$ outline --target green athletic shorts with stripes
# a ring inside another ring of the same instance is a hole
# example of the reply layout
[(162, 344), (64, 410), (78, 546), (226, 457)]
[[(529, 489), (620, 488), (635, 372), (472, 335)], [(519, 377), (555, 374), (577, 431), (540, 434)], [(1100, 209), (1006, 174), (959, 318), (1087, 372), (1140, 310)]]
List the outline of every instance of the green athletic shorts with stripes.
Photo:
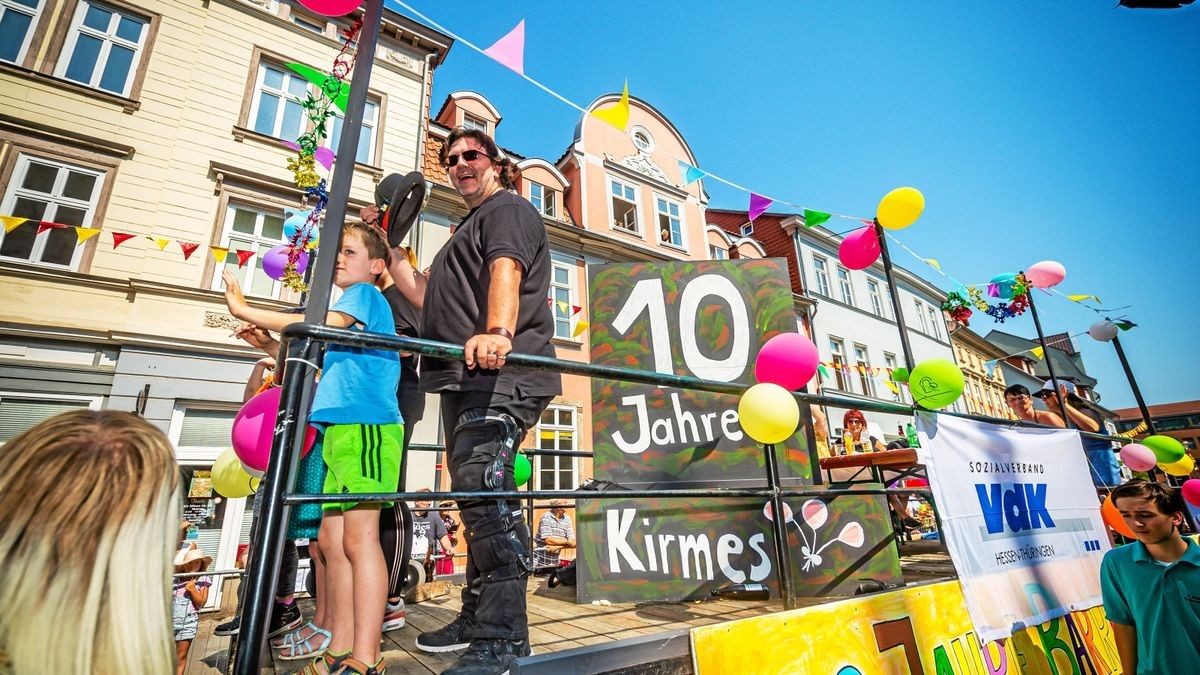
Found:
[[(372, 425), (362, 424), (329, 425), (324, 433), (323, 457), (328, 469), (323, 488), (323, 494), (357, 494), (393, 492), (397, 491), (404, 430), (403, 424)], [(323, 503), (324, 510), (348, 510), (357, 506), (357, 502)], [(393, 502), (375, 502), (363, 505), (375, 508), (391, 507)]]

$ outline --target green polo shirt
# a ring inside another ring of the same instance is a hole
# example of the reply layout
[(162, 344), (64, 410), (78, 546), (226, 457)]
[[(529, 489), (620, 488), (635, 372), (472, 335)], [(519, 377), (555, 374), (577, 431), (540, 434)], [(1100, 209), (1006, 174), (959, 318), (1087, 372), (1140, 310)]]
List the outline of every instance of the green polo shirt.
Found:
[(1200, 648), (1194, 639), (1200, 635), (1200, 545), (1186, 536), (1187, 548), (1183, 556), (1174, 563), (1165, 566), (1150, 557), (1143, 543), (1135, 542), (1110, 550), (1104, 557), (1101, 569), (1101, 580), (1105, 612), (1110, 621), (1136, 628), (1138, 649), (1138, 675), (1168, 673), (1175, 675), (1186, 673), (1200, 673)]

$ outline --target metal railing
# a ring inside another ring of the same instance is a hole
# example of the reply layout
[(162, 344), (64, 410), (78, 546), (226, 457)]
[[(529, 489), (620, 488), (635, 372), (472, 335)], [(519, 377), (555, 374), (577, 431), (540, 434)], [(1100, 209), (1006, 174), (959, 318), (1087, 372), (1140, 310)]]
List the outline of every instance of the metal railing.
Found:
[[(344, 502), (343, 495), (291, 494), (285, 487), (293, 485), (304, 434), (296, 432), (307, 425), (309, 403), (305, 396), (316, 374), (315, 358), (317, 345), (323, 343), (414, 353), (430, 358), (462, 360), (463, 346), (418, 339), (350, 330), (309, 323), (289, 325), (282, 333), (281, 353), (290, 355), (281, 366), (282, 392), (270, 462), (259, 491), (263, 504), (246, 580), (248, 586), (241, 608), (241, 630), (237, 641), (232, 642), (230, 663), (237, 674), (257, 674), (273, 598), (289, 506), (298, 504)], [(786, 487), (781, 484), (776, 446), (764, 445), (766, 486), (729, 488), (627, 489), (616, 491), (576, 490), (572, 491), (536, 490), (469, 492), (406, 491), (354, 495), (355, 502), (368, 503), (402, 500), (494, 500), (650, 498), (769, 498), (775, 513), (784, 513), (784, 497), (833, 498), (846, 495), (848, 491), (807, 487)], [(742, 394), (747, 385), (617, 367), (582, 363), (541, 356), (509, 353), (506, 367), (551, 370), (561, 373), (728, 394)], [(783, 518), (771, 521), (773, 544), (779, 568), (779, 585), (785, 608), (796, 607), (791, 560)], [(799, 403), (909, 415), (917, 408), (901, 404), (794, 392)], [(819, 470), (811, 415), (807, 405), (801, 405), (813, 471)], [(940, 412), (947, 415), (1006, 425), (1045, 428), (1040, 424), (962, 413)], [(932, 496), (927, 488), (856, 488), (853, 492), (859, 495), (905, 493)], [(546, 454), (578, 456), (589, 454), (576, 451), (537, 451)], [(1125, 438), (1086, 433), (1086, 436), (1128, 443)]]

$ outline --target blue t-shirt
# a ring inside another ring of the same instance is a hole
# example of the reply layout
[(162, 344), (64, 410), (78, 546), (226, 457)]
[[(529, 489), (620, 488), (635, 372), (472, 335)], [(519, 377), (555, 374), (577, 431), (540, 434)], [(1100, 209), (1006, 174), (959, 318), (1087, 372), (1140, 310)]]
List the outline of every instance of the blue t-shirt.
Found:
[[(326, 424), (380, 424), (403, 423), (398, 407), (395, 393), (400, 379), (399, 352), (329, 344), (324, 358), (322, 374), (315, 395), (311, 417), (311, 422)], [(377, 288), (367, 283), (358, 283), (346, 289), (331, 310), (352, 316), (356, 322), (350, 329), (395, 335), (395, 327), (390, 306)]]

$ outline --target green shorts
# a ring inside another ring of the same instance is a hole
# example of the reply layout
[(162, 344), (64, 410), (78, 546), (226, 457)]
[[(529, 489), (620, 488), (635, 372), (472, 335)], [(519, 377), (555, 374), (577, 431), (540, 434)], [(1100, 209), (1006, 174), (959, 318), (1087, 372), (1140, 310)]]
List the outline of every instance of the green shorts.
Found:
[[(328, 426), (324, 432), (323, 457), (328, 470), (323, 487), (323, 494), (360, 494), (393, 492), (397, 490), (404, 431), (403, 425), (395, 424), (376, 425), (346, 424)], [(357, 502), (323, 503), (324, 510), (347, 510), (357, 506)], [(390, 507), (393, 502), (374, 502), (366, 506), (374, 508)]]

